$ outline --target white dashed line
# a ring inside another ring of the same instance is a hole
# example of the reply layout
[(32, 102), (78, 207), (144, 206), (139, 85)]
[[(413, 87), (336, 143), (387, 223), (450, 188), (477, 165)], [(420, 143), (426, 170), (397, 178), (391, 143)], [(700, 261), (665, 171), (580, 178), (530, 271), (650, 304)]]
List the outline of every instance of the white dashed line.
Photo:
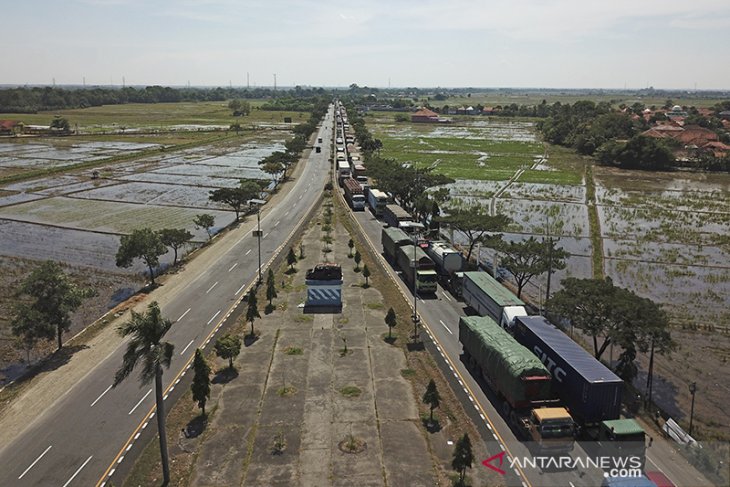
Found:
[(449, 333), (453, 335), (453, 333), (450, 329), (444, 322), (443, 320), (439, 320), (439, 321), (442, 325)]
[(250, 249), (244, 254), (247, 255), (251, 252), (251, 249)]
[(129, 412), (128, 415), (131, 415), (139, 406), (149, 395), (152, 391), (152, 389), (151, 388)]
[(270, 233), (267, 233), (261, 238), (265, 239), (269, 234)]
[(211, 325), (209, 324), (220, 314), (221, 310), (218, 310), (213, 316), (207, 323), (207, 325)]
[(86, 460), (76, 471), (63, 486), (63, 487), (67, 487), (80, 472), (88, 463), (93, 457), (94, 456), (89, 456)]
[(51, 444), (43, 453), (42, 452), (38, 458), (28, 467), (26, 469), (18, 478), (18, 480), (22, 479), (26, 474), (35, 464), (52, 448)]
[(178, 322), (181, 320), (190, 312), (191, 308), (189, 308), (175, 321)]
[(92, 407), (112, 388), (112, 386), (110, 385), (92, 402), (93, 403), (89, 406)]
[(442, 295), (445, 296), (443, 297), (449, 301), (453, 301), (452, 300), (446, 293), (442, 291)]
[(238, 295), (244, 288), (246, 285), (247, 284), (243, 284), (234, 294), (234, 296)]
[(281, 221), (277, 221), (274, 225), (274, 227), (278, 226), (278, 225), (280, 222)]
[(217, 281), (206, 291), (206, 295), (207, 294), (214, 288), (218, 285), (218, 281)]
[(234, 263), (228, 270), (228, 272), (231, 272), (234, 268), (238, 266), (238, 262)]
[(182, 356), (192, 344), (194, 340), (193, 338), (182, 351), (180, 354)]

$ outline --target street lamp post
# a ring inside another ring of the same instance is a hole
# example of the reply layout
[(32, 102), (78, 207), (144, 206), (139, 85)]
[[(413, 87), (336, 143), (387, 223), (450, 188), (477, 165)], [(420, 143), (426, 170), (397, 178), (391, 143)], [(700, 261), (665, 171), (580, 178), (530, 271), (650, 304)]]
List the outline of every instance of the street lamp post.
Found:
[(413, 263), (413, 289), (414, 307), (413, 305), (414, 312), (412, 317), (414, 325), (414, 342), (418, 341), (418, 325), (420, 320), (417, 311), (417, 302), (418, 298), (417, 293), (417, 280), (418, 262), (417, 258), (416, 247), (418, 243), (417, 238), (417, 233), (414, 233), (414, 240)]
[(695, 398), (695, 394), (697, 390), (696, 382), (692, 382), (689, 386), (689, 390), (692, 396), (691, 407), (690, 420), (689, 429), (689, 433), (690, 437), (692, 435), (693, 419), (694, 406)]
[(260, 285), (262, 282), (262, 275), (261, 248), (261, 244), (262, 232), (260, 226), (260, 215), (261, 205), (265, 204), (265, 201), (260, 199), (251, 199), (248, 204), (252, 204), (256, 205), (257, 211), (257, 229), (253, 232), (253, 236), (257, 237), (258, 245), (258, 276), (257, 285)]

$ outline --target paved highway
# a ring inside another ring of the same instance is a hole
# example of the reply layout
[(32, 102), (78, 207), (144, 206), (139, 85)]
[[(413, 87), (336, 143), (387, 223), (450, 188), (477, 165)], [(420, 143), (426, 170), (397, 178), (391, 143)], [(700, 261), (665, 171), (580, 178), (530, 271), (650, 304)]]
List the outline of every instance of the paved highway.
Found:
[[(505, 480), (511, 485), (590, 487), (601, 485), (603, 472), (596, 468), (581, 468), (573, 470), (548, 472), (532, 468), (508, 469), (507, 457), (532, 457), (523, 443), (516, 439), (512, 430), (492, 404), (493, 396), (488, 387), (480, 381), (475, 380), (460, 359), (462, 348), (458, 338), (458, 327), (459, 317), (464, 315), (464, 305), (439, 286), (435, 298), (418, 300), (417, 308), (423, 324), (438, 346), (436, 352), (444, 356), (443, 367), (447, 377), (451, 377), (453, 386), (462, 396), (465, 407), (482, 427), (483, 437), (488, 440), (493, 437), (493, 442), (488, 441), (489, 454), (497, 454), (504, 449), (507, 453), (502, 469), (507, 471)], [(652, 447), (647, 450), (647, 470), (662, 471), (679, 486), (708, 485), (706, 481), (677, 454), (669, 444), (662, 440), (653, 442)], [(368, 210), (352, 213), (378, 253), (382, 252), (381, 239), (382, 224)], [(407, 286), (397, 275), (395, 270), (383, 260), (385, 267), (395, 278), (403, 293), (412, 303), (413, 297)], [(576, 458), (586, 458), (587, 454), (577, 443), (571, 457)], [(475, 468), (485, 468), (478, 463), (484, 459), (478, 459)]]
[[(156, 421), (150, 421), (154, 406), (153, 384), (140, 387), (135, 373), (116, 388), (111, 388), (112, 378), (122, 362), (125, 341), (48, 409), (38, 412), (36, 418), (15, 441), (0, 448), (0, 486), (85, 486), (102, 484), (108, 481), (144, 428), (156, 429)], [(189, 279), (162, 308), (163, 315), (175, 322), (164, 339), (175, 345), (173, 362), (163, 377), (167, 395), (173, 391), (192, 359), (195, 349), (208, 343), (255, 279), (258, 268), (258, 245), (250, 230), (251, 218), (243, 225), (246, 229), (237, 239), (230, 234), (210, 249), (220, 253), (206, 271)], [(274, 207), (265, 206), (262, 212), (261, 260), (264, 266), (287, 239), (321, 194), (328, 173), (333, 117), (331, 109), (317, 135), (323, 139), (321, 153), (311, 152), (300, 175), (288, 192)], [(139, 451), (136, 447), (129, 455)]]

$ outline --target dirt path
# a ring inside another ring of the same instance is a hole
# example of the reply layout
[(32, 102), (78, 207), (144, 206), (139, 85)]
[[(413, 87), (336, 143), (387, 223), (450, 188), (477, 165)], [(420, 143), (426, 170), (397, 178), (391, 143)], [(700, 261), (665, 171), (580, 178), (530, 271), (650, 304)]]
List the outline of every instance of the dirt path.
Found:
[[(163, 309), (192, 279), (203, 273), (217, 259), (232, 248), (238, 240), (252, 231), (256, 224), (256, 219), (249, 218), (237, 227), (216, 238), (212, 244), (197, 251), (190, 256), (183, 269), (174, 274), (162, 276), (159, 281), (162, 285), (149, 294), (136, 296), (119, 306), (119, 316), (109, 312), (110, 321), (92, 338), (86, 339), (83, 333), (66, 342), (65, 347), (70, 348), (82, 342), (79, 350), (72, 354), (65, 363), (54, 370), (43, 372), (28, 380), (12, 387), (18, 387), (18, 392), (5, 401), (0, 409), (0, 445), (7, 445), (20, 435), (38, 416), (40, 412), (48, 410), (53, 404), (71, 391), (75, 385), (118, 348), (122, 341), (115, 329), (129, 318), (129, 309), (141, 310), (154, 300), (158, 301)], [(289, 179), (262, 209), (262, 216), (283, 198), (302, 172), (304, 164), (298, 163)], [(301, 160), (307, 160), (310, 150), (305, 150)]]

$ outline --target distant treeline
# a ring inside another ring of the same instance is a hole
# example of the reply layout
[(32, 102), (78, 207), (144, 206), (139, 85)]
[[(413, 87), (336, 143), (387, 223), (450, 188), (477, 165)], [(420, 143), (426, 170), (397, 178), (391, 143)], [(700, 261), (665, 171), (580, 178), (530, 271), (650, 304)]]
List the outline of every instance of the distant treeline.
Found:
[[(233, 99), (260, 99), (273, 98), (275, 103), (277, 97), (285, 97), (289, 99), (306, 98), (326, 94), (323, 88), (305, 88), (299, 87), (289, 90), (275, 90), (267, 88), (174, 88), (159, 86), (149, 86), (144, 88), (127, 87), (123, 88), (107, 88), (101, 87), (81, 88), (33, 87), (12, 88), (0, 90), (0, 113), (35, 113), (41, 111), (82, 108), (97, 106), (133, 103), (170, 103), (188, 101), (223, 101)], [(272, 109), (288, 110), (290, 108), (273, 108), (278, 105), (272, 105)], [(304, 111), (311, 111), (311, 104)]]

